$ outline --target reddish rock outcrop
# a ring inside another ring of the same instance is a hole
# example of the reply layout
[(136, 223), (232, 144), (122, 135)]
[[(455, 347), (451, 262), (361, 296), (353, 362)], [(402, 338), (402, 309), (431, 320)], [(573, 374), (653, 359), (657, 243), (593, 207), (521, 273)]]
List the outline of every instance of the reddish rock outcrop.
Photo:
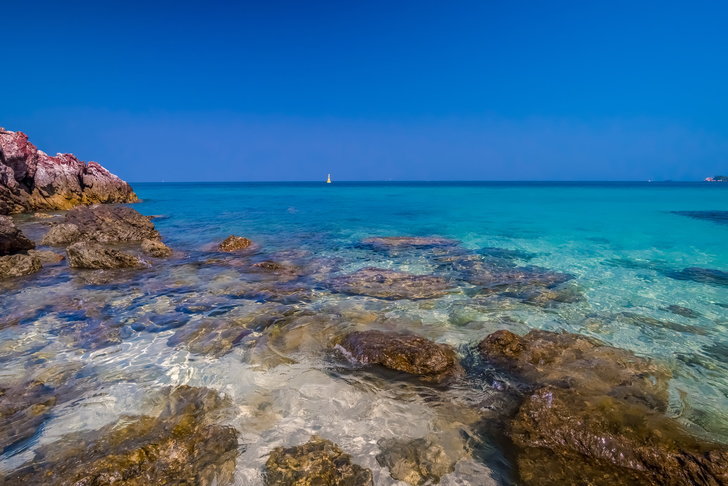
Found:
[(0, 128), (0, 214), (9, 214), (40, 210), (70, 209), (74, 206), (97, 203), (123, 203), (136, 202), (138, 198), (128, 184), (95, 162), (84, 162), (69, 154), (60, 154), (49, 156), (35, 147), (24, 133), (8, 131)]

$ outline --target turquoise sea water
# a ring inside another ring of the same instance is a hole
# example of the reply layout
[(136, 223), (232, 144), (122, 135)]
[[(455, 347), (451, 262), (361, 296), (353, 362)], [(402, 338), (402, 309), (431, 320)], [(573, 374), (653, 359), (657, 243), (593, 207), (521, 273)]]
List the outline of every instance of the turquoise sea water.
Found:
[[(456, 347), (462, 355), (491, 332), (505, 328), (521, 334), (533, 328), (579, 332), (664, 363), (672, 370), (669, 413), (700, 435), (728, 443), (728, 281), (728, 228), (723, 211), (728, 211), (728, 184), (684, 183), (424, 183), (134, 184), (143, 202), (132, 206), (143, 214), (160, 216), (153, 222), (176, 255), (139, 273), (97, 281), (86, 272), (72, 273), (59, 269), (1, 287), (0, 378), (9, 381), (64, 367), (85, 370), (76, 399), (59, 405), (37, 435), (1, 456), (0, 466), (7, 471), (32, 460), (35, 447), (53, 442), (69, 431), (96, 429), (126, 413), (144, 413), (144, 393), (163, 384), (207, 385), (231, 397), (237, 411), (228, 421), (241, 431), (242, 450), (236, 473), (236, 484), (261, 484), (261, 467), (273, 446), (299, 444), (315, 433), (338, 443), (358, 463), (373, 469), (376, 484), (397, 484), (375, 460), (379, 439), (431, 436), (451, 441), (454, 424), (467, 429), (469, 412), (457, 412), (470, 392), (453, 390), (439, 402), (393, 387), (332, 373), (328, 338), (345, 330), (365, 328), (370, 321), (380, 328), (410, 331)], [(496, 256), (518, 266), (534, 265), (574, 276), (568, 287), (582, 298), (539, 305), (514, 299), (484, 300), (466, 288), (458, 288), (438, 299), (393, 301), (331, 292), (327, 280), (369, 266), (423, 273), (438, 273), (426, 251), (393, 253), (375, 251), (359, 244), (367, 236), (434, 236), (453, 238), (474, 254)], [(230, 234), (244, 235), (260, 246), (253, 259), (281, 260), (310, 268), (315, 277), (301, 282), (307, 296), (284, 299), (282, 304), (311, 316), (285, 329), (259, 329), (223, 355), (194, 352), (169, 337), (209, 316), (245, 317), (276, 300), (264, 292), (248, 291), (260, 280), (232, 262), (215, 263), (214, 245)], [(509, 480), (489, 465), (465, 454), (441, 484), (499, 484)], [(103, 347), (86, 341), (95, 339), (89, 329), (64, 332), (85, 319), (121, 330), (119, 340)], [(26, 233), (37, 238), (45, 229), (41, 223), (19, 217)], [(159, 325), (158, 316), (179, 316), (181, 324)], [(671, 312), (669, 305), (691, 309), (692, 317)], [(686, 271), (689, 267), (718, 272)]]

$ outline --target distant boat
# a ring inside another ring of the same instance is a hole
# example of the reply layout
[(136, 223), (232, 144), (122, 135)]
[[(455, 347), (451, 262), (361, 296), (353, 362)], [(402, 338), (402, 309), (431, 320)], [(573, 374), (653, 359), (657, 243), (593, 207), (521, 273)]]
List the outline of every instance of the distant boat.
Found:
[(328, 174), (327, 177), (326, 183), (330, 184), (331, 183), (332, 183), (330, 174)]

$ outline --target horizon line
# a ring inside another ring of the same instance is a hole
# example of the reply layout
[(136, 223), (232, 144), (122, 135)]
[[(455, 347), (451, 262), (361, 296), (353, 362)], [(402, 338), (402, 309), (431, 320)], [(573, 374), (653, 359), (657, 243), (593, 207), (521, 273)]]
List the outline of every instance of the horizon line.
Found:
[[(549, 179), (529, 180), (507, 179), (474, 179), (470, 180), (448, 179), (362, 179), (358, 180), (334, 180), (331, 184), (342, 183), (544, 183), (549, 182), (572, 183), (624, 183), (628, 182), (637, 183), (696, 183), (721, 182), (719, 181), (709, 181), (694, 179), (687, 180), (677, 179), (646, 180), (642, 179), (606, 179), (602, 180), (596, 179), (583, 180), (563, 179)], [(192, 181), (168, 180), (126, 181), (130, 184), (154, 184), (158, 183), (181, 184), (207, 183), (214, 184), (237, 183), (259, 183), (263, 184), (278, 183), (317, 183), (326, 184), (326, 180), (231, 180), (227, 181), (221, 180), (204, 180)]]

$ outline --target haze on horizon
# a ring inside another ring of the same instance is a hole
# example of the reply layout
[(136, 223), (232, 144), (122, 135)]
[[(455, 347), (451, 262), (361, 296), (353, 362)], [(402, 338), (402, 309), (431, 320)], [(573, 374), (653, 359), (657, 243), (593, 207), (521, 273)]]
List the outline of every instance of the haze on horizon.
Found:
[(222, 181), (321, 180), (330, 172), (336, 180), (696, 180), (728, 171), (728, 5), (718, 2), (382, 2), (148, 2), (70, 2), (30, 1), (4, 4), (5, 73), (1, 78), (0, 127), (27, 132), (32, 142), (47, 153), (71, 152), (86, 160), (97, 160), (128, 181)]

